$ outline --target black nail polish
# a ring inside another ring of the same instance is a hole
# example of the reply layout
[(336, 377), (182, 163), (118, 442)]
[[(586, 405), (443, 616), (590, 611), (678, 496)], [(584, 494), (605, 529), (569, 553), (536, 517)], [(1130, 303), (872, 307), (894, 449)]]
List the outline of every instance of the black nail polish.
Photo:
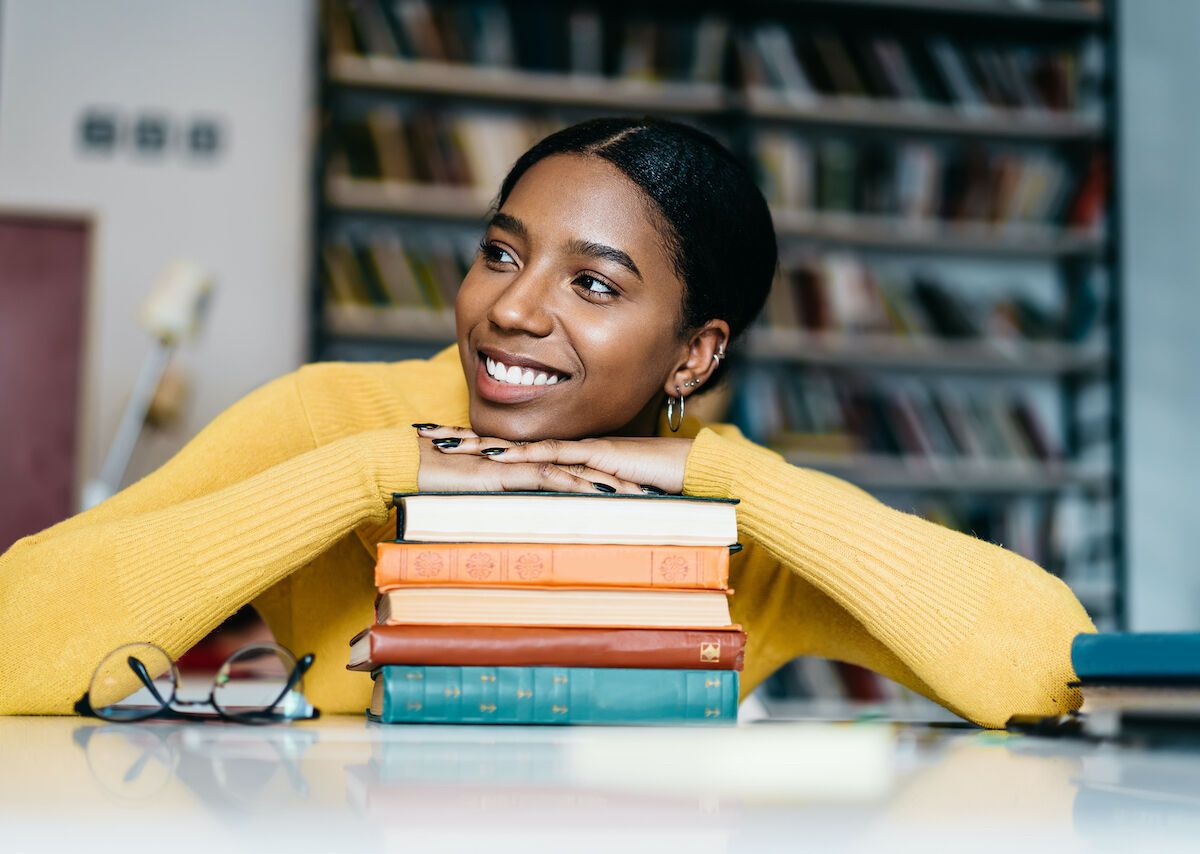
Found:
[(614, 493), (616, 492), (615, 488), (607, 484), (595, 482), (591, 483), (598, 491), (606, 493)]
[(665, 495), (666, 492), (652, 485), (641, 484), (640, 488), (643, 493), (654, 495)]
[(428, 430), (437, 429), (440, 425), (435, 424), (431, 423), (414, 423), (410, 426), (418, 430)]
[(445, 449), (458, 447), (461, 443), (461, 438), (453, 437), (455, 438), (442, 438), (433, 440), (433, 444), (440, 449)]
[(499, 455), (504, 453), (506, 449), (502, 447), (491, 447), (479, 451), (483, 455), (494, 456)]

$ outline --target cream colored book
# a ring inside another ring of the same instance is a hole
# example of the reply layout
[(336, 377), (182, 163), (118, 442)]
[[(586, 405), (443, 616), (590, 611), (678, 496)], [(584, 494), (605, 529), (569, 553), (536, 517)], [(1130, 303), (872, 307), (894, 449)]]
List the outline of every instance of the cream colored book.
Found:
[(669, 495), (664, 496), (598, 495), (540, 492), (475, 492), (431, 493), (393, 494), (397, 512), (397, 540), (423, 542), (558, 543), (657, 545), (731, 545), (737, 542), (735, 500)]
[(727, 593), (723, 591), (670, 591), (654, 590), (445, 588), (420, 586), (399, 588), (381, 593), (377, 608), (378, 623), (391, 625), (426, 624), (622, 627), (655, 628), (728, 628), (731, 622)]

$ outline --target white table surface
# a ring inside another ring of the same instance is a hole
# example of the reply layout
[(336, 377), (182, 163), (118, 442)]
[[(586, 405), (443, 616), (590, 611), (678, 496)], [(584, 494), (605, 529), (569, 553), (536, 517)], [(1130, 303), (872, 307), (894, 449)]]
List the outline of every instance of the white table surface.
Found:
[(312, 723), (269, 727), (192, 723), (107, 724), (75, 718), (0, 718), (0, 851), (280, 852), (336, 851), (609, 852), (1004, 850), (1200, 851), (1200, 752), (1126, 749), (1115, 745), (913, 725), (761, 722), (722, 728), (602, 728), (381, 726), (357, 717), (328, 717)]

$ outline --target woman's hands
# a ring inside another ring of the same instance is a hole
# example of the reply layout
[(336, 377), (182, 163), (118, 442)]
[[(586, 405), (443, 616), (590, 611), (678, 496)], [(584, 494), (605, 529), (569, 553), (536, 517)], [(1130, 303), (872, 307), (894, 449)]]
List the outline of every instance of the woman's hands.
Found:
[(657, 494), (682, 492), (685, 464), (693, 440), (685, 438), (656, 438), (612, 437), (577, 440), (545, 440), (523, 444), (475, 435), (469, 428), (417, 425), (420, 438), (418, 488), (424, 491), (499, 491), (532, 490), (595, 493)]

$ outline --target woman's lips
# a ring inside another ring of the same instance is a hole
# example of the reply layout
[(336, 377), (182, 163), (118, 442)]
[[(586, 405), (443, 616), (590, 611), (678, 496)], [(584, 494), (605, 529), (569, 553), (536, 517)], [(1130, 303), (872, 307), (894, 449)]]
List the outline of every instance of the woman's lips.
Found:
[(525, 402), (552, 392), (570, 380), (563, 381), (550, 385), (522, 385), (499, 382), (488, 374), (483, 355), (477, 352), (476, 356), (477, 366), (475, 382), (475, 388), (480, 397), (491, 402), (509, 404)]

